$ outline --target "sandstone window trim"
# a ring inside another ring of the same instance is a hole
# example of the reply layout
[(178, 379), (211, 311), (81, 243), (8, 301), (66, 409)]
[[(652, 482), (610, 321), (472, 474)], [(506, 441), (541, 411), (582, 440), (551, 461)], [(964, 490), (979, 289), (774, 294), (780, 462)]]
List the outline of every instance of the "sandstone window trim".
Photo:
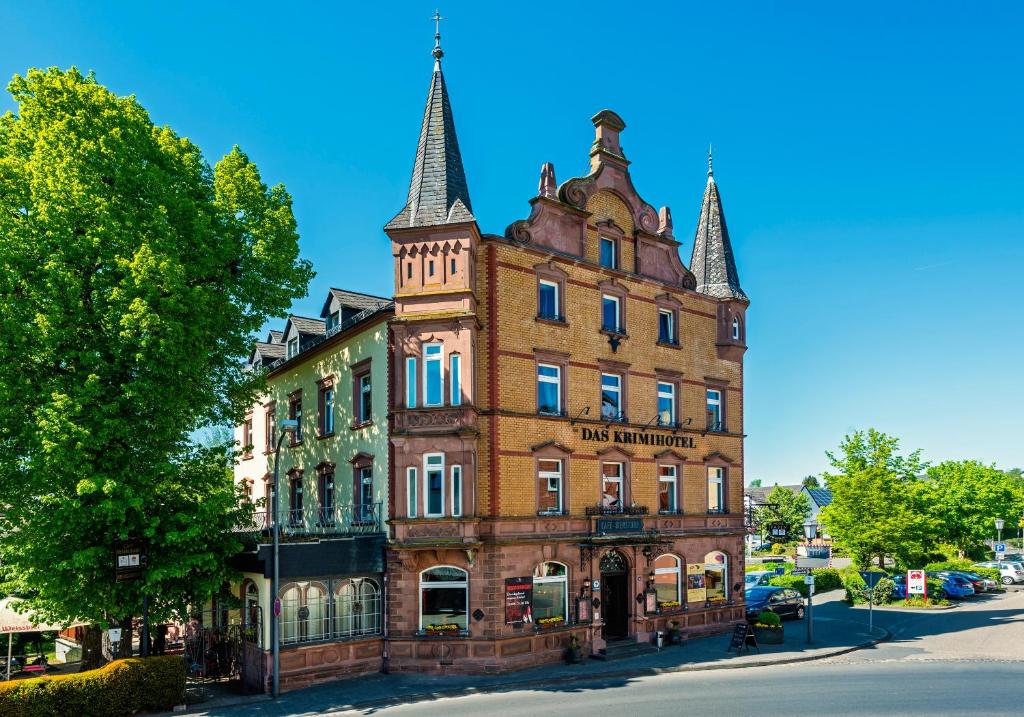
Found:
[[(542, 322), (566, 326), (566, 291), (568, 275), (553, 262), (548, 262), (535, 265), (534, 268), (537, 278), (537, 320)], [(544, 287), (549, 287), (553, 290), (554, 296), (553, 302), (544, 301)], [(545, 305), (550, 302), (552, 306)]]
[(333, 374), (323, 377), (317, 381), (318, 417), (317, 424), (318, 438), (327, 438), (334, 435), (335, 421), (334, 413), (336, 402), (335, 378)]
[[(532, 447), (536, 491), (535, 500), (538, 515), (569, 515), (571, 485), (569, 479), (572, 450), (557, 442), (552, 441)], [(556, 504), (550, 505), (551, 482), (552, 478), (558, 480)], [(557, 469), (550, 464), (557, 461)]]

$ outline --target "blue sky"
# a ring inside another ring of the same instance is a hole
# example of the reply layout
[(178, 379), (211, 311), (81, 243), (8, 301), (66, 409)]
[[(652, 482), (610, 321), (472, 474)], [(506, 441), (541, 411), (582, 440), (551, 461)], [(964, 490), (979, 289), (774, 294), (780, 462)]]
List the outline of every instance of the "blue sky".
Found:
[[(608, 106), (629, 124), (622, 137), (637, 188), (654, 206), (670, 205), (687, 260), (703, 188), (707, 144), (715, 144), (715, 165), (744, 288), (751, 297), (746, 372), (746, 477), (788, 483), (826, 468), (825, 454), (852, 428), (872, 426), (897, 435), (934, 461), (968, 456), (1007, 467), (1023, 464), (1021, 358), (1024, 340), (1016, 306), (1024, 264), (1024, 55), (1019, 51), (1024, 12), (1017, 3), (863, 3), (847, 6), (807, 2), (498, 4), (447, 2), (442, 8), (446, 73), (476, 216), (483, 231), (497, 233), (528, 212), (542, 162), (553, 161), (559, 181), (585, 173), (593, 113)], [(391, 2), (326, 7), (311, 3), (93, 3), (80, 5), (0, 0), (0, 76), (6, 78), (31, 66), (79, 66), (122, 95), (134, 93), (157, 121), (194, 140), (214, 162), (237, 142), (258, 163), (267, 182), (283, 182), (294, 196), (303, 252), (319, 273), (296, 312), (315, 315), (330, 284), (386, 295), (391, 289), (391, 257), (381, 226), (403, 206), (431, 66), (433, 4)], [(0, 110), (14, 109), (5, 95)]]

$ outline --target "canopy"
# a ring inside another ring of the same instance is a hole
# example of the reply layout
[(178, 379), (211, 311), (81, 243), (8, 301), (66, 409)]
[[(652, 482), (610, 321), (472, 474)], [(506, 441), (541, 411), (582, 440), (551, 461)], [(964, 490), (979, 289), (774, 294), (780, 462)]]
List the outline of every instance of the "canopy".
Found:
[(31, 611), (19, 612), (14, 608), (20, 599), (12, 597), (0, 599), (0, 633), (17, 633), (47, 631), (58, 631), (77, 626), (87, 625), (88, 623), (80, 621), (74, 621), (67, 625), (43, 623), (33, 624), (32, 619), (35, 615)]

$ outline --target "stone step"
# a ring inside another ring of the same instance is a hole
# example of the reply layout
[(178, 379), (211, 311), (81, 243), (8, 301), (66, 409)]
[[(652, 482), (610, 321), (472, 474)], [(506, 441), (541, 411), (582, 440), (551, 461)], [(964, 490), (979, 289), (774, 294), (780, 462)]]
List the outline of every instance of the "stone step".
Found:
[(657, 649), (649, 643), (643, 642), (643, 643), (624, 641), (607, 643), (606, 648), (594, 654), (593, 659), (604, 661), (610, 661), (630, 658), (657, 652)]

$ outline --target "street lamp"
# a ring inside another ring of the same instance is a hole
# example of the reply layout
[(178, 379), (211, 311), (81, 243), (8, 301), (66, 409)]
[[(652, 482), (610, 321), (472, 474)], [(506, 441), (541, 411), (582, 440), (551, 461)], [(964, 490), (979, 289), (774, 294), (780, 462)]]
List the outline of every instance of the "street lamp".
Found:
[[(811, 644), (813, 640), (813, 601), (814, 583), (813, 574), (808, 571), (808, 578), (805, 578), (808, 593), (807, 602), (807, 643)], [(809, 545), (816, 534), (817, 530), (817, 524), (813, 521), (809, 520), (803, 524), (803, 531), (805, 537)]]
[(274, 460), (273, 483), (271, 489), (271, 503), (272, 563), (271, 603), (272, 607), (271, 626), (272, 658), (272, 695), (275, 699), (279, 694), (280, 642), (279, 638), (280, 624), (280, 609), (278, 600), (279, 582), (279, 549), (280, 519), (278, 506), (279, 502), (279, 455), (281, 444), (286, 435), (296, 432), (298, 427), (298, 421), (293, 419), (282, 419), (279, 425), (280, 434), (277, 439), (274, 451)]
[(1000, 518), (995, 518), (994, 522), (997, 532), (997, 542), (1001, 542), (1001, 534), (1004, 527), (1005, 523), (1004, 519)]

